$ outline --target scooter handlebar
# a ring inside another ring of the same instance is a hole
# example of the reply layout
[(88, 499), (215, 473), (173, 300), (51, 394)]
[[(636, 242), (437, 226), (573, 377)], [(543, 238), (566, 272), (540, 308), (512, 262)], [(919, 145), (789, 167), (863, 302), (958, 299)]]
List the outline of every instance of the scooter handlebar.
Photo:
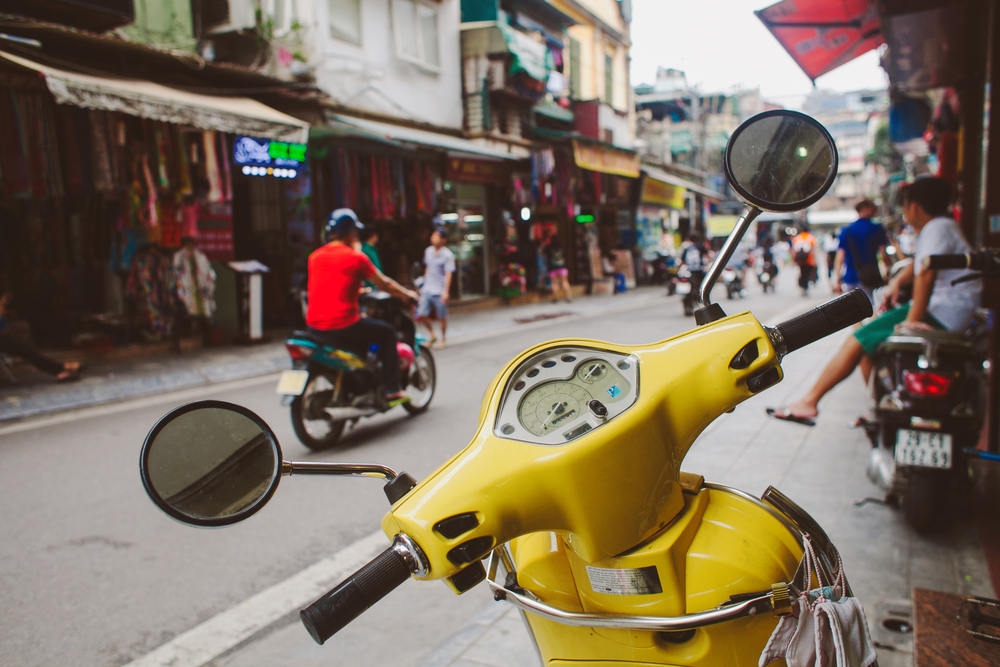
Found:
[(801, 348), (835, 332), (854, 324), (873, 314), (872, 304), (862, 290), (856, 289), (812, 310), (779, 324), (775, 328), (780, 334), (784, 342), (786, 354)]
[(308, 607), (300, 611), (300, 619), (312, 638), (320, 645), (408, 579), (411, 574), (411, 569), (404, 556), (392, 545), (335, 588)]
[(924, 270), (934, 270), (963, 269), (970, 268), (972, 257), (970, 254), (942, 254), (938, 255), (931, 255), (924, 258), (922, 264)]

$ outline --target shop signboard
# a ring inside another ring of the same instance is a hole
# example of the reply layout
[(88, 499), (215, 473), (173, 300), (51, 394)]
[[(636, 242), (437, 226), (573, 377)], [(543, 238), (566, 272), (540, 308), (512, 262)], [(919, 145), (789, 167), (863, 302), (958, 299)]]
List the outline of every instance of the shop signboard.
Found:
[(307, 144), (302, 144), (243, 136), (237, 136), (233, 144), (233, 162), (240, 166), (242, 174), (252, 176), (271, 176), (279, 178), (295, 178), (300, 170), (306, 167)]
[(446, 180), (485, 184), (504, 185), (508, 182), (510, 175), (508, 166), (504, 162), (474, 159), (449, 157), (447, 161), (445, 176)]
[(685, 199), (686, 189), (681, 187), (666, 183), (655, 179), (651, 177), (646, 177), (643, 182), (641, 198), (643, 203), (652, 204), (658, 204), (670, 208), (681, 209), (685, 209)]
[(731, 215), (713, 215), (708, 218), (706, 225), (708, 236), (714, 238), (727, 237), (733, 230), (739, 216)]
[(575, 163), (581, 168), (593, 171), (635, 178), (639, 177), (639, 155), (634, 152), (606, 145), (583, 143), (574, 139), (573, 146)]
[(196, 247), (204, 253), (210, 261), (229, 261), (235, 258), (233, 235), (233, 224), (231, 203), (227, 202), (207, 202), (200, 205), (197, 224), (198, 228), (198, 235), (196, 239)]

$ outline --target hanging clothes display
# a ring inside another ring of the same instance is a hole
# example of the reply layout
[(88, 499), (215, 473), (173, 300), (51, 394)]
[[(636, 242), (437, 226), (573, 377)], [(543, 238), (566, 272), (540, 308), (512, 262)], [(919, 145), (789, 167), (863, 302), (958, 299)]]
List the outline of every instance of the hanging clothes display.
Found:
[(133, 259), (126, 289), (126, 293), (133, 301), (137, 313), (142, 319), (145, 332), (155, 338), (173, 335), (175, 313), (174, 306), (176, 287), (172, 263), (153, 247), (146, 247), (138, 252)]
[(173, 254), (173, 266), (178, 296), (185, 307), (189, 315), (210, 318), (215, 314), (215, 303), (214, 299), (216, 276), (206, 255), (189, 243)]

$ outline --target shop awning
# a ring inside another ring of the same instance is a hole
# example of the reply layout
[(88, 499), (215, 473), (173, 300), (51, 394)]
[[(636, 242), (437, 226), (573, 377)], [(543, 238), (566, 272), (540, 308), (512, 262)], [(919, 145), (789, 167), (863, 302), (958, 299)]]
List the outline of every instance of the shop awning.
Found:
[(646, 174), (647, 178), (677, 187), (683, 188), (717, 201), (726, 201), (726, 196), (715, 191), (664, 171), (655, 167), (642, 164), (641, 171)]
[(307, 143), (309, 124), (249, 98), (212, 96), (188, 92), (143, 80), (103, 77), (66, 71), (1, 51), (0, 57), (21, 66), (43, 74), (48, 88), (58, 104), (67, 104), (84, 108), (118, 112), (159, 121), (192, 126), (204, 130), (212, 130), (299, 143)]
[(607, 144), (587, 143), (574, 139), (572, 142), (575, 164), (584, 169), (634, 178), (639, 177), (639, 157), (636, 152), (615, 147)]
[(858, 215), (856, 211), (852, 209), (833, 209), (835, 210), (815, 211), (807, 210), (807, 220), (810, 225), (844, 225), (852, 223), (858, 219)]
[(519, 160), (531, 156), (525, 148), (517, 153), (506, 152), (462, 138), (408, 127), (331, 113), (328, 117), (330, 121), (351, 127), (356, 128), (361, 136), (368, 135), (372, 138), (381, 139), (422, 146), (444, 149), (450, 154), (471, 155), (508, 160)]
[(783, 0), (755, 13), (811, 80), (823, 75), (884, 43), (880, 30), (876, 4), (866, 0)]

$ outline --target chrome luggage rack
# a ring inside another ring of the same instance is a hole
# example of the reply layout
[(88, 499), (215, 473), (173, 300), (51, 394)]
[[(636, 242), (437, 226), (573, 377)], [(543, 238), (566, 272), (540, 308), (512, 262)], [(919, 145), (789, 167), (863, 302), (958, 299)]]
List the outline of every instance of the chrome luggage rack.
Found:
[[(801, 561), (790, 583), (779, 582), (772, 585), (771, 590), (735, 596), (714, 609), (673, 617), (660, 617), (619, 614), (570, 612), (544, 603), (535, 595), (517, 584), (517, 571), (507, 544), (503, 544), (493, 550), (489, 558), (487, 583), (493, 591), (495, 600), (509, 602), (521, 610), (564, 625), (584, 627), (618, 628), (662, 632), (684, 631), (768, 612), (781, 616), (790, 614), (792, 610), (791, 602), (801, 591), (811, 588), (811, 582), (804, 582), (805, 572)], [(809, 537), (817, 554), (822, 575), (825, 581), (833, 581), (833, 574), (837, 561), (836, 551), (825, 532), (804, 510), (774, 487), (769, 487), (759, 500), (742, 491), (721, 485), (705, 483), (705, 488), (732, 493), (752, 502), (765, 509), (786, 526), (802, 547), (804, 537)], [(850, 586), (846, 585), (845, 595), (851, 595)]]

